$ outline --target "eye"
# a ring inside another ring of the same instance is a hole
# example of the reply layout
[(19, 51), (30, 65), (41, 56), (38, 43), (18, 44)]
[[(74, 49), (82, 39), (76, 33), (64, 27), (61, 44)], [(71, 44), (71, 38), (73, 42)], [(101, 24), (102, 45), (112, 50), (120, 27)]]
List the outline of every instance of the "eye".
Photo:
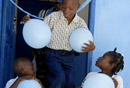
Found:
[(66, 7), (62, 6), (62, 9), (66, 9)]
[(70, 10), (73, 10), (73, 8), (70, 8)]
[(104, 59), (103, 55), (101, 58), (100, 56), (100, 59)]

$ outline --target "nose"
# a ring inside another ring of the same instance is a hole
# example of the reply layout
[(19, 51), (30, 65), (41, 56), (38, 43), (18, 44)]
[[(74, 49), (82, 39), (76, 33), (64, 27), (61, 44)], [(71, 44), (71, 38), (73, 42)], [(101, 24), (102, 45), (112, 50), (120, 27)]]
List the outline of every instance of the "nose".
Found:
[(97, 59), (100, 60), (102, 58), (100, 57)]
[(67, 14), (69, 12), (68, 8), (64, 8), (63, 12), (65, 13), (63, 14)]

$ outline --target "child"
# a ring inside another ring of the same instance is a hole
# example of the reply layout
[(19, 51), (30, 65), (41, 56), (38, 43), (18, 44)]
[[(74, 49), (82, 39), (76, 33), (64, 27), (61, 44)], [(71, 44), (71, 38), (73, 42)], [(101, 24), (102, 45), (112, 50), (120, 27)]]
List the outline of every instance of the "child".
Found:
[[(48, 24), (52, 32), (52, 36), (50, 41), (48, 45), (46, 46), (48, 47), (46, 51), (46, 64), (48, 68), (48, 80), (51, 85), (52, 88), (75, 88), (74, 83), (74, 56), (75, 56), (73, 52), (72, 53), (72, 49), (69, 44), (69, 37), (72, 32), (73, 31), (77, 28), (86, 28), (86, 31), (88, 28), (84, 20), (77, 15), (76, 12), (80, 6), (79, 1), (80, 0), (62, 0), (62, 4), (61, 11), (54, 12), (49, 15), (46, 18), (45, 16), (44, 22)], [(94, 44), (90, 41), (90, 44), (84, 44), (88, 47), (83, 47), (82, 52), (86, 52), (94, 50), (95, 48)], [(23, 24), (30, 19), (29, 16), (25, 16), (27, 17), (24, 17), (24, 21), (20, 22), (23, 23)]]
[(15, 60), (13, 64), (13, 71), (18, 75), (16, 76), (19, 76), (14, 79), (9, 80), (7, 83), (5, 88), (16, 88), (21, 81), (26, 80), (31, 80), (32, 79), (37, 81), (41, 84), (42, 88), (44, 88), (40, 81), (39, 79), (38, 81), (38, 79), (34, 77), (34, 71), (32, 62), (28, 59), (26, 58), (19, 58)]
[[(117, 73), (121, 70), (123, 70), (124, 65), (123, 56), (119, 53), (116, 52), (116, 48), (114, 51), (110, 51), (106, 53), (101, 57), (99, 57), (99, 58), (96, 62), (96, 66), (100, 68), (102, 71), (99, 73), (103, 73), (106, 74), (111, 77), (115, 85), (115, 88), (123, 88), (123, 82), (122, 78), (118, 75), (115, 73)], [(87, 79), (87, 78), (93, 74), (98, 74), (98, 72), (90, 72), (86, 77), (84, 81)], [(83, 87), (84, 83), (83, 81), (82, 85)]]

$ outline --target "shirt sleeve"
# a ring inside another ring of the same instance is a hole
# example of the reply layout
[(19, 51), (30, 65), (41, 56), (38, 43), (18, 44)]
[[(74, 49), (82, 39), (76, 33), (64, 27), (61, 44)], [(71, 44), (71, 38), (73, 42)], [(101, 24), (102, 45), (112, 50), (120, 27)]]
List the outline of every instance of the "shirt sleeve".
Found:
[(6, 84), (5, 88), (10, 88), (11, 86), (15, 81), (15, 79), (10, 79), (12, 80), (9, 80)]
[(79, 23), (79, 27), (88, 29), (88, 27), (85, 21), (81, 18), (79, 20), (80, 25)]
[(51, 30), (52, 30), (54, 25), (54, 20), (55, 22), (57, 17), (55, 16), (57, 16), (57, 12), (52, 12), (52, 13), (45, 17), (44, 22), (47, 23)]

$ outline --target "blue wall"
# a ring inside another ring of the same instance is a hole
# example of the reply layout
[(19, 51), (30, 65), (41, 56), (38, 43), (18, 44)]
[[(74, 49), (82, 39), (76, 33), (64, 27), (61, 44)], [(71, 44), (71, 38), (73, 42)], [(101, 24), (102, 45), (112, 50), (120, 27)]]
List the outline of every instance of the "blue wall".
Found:
[(92, 71), (100, 71), (95, 65), (95, 63), (98, 57), (103, 55), (104, 53), (108, 51), (112, 51), (116, 46), (117, 48), (117, 52), (119, 52), (123, 54), (124, 56), (124, 70), (120, 72), (119, 73), (118, 75), (122, 76), (124, 83), (124, 88), (129, 88), (130, 86), (130, 84), (128, 83), (130, 80), (130, 71), (129, 69), (130, 65), (130, 61), (129, 57), (130, 53), (130, 46), (129, 48), (130, 42), (130, 0), (95, 0), (95, 14), (92, 15), (95, 15), (94, 24), (94, 42), (96, 46), (96, 48), (94, 52), (93, 51), (92, 66)]

